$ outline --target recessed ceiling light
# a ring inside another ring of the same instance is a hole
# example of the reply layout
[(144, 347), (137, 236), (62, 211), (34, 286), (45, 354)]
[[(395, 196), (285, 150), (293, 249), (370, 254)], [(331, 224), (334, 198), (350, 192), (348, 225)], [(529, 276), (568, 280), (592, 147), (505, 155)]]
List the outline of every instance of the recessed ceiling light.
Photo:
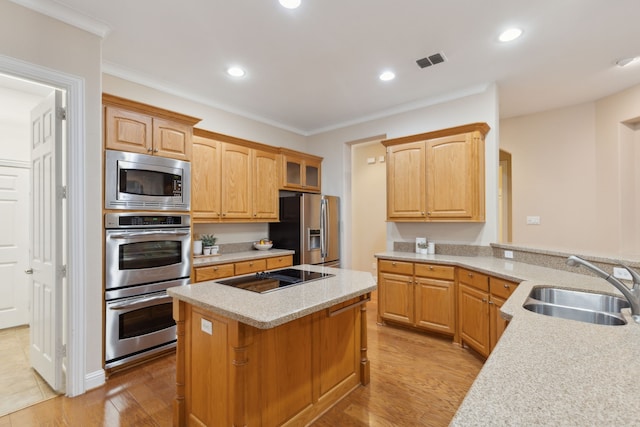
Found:
[(640, 57), (630, 57), (626, 58), (623, 58), (616, 61), (616, 65), (620, 67), (624, 67), (640, 62)]
[(279, 3), (284, 7), (290, 9), (295, 9), (299, 7), (301, 3), (301, 0), (279, 0)]
[(389, 81), (394, 79), (395, 78), (395, 74), (393, 72), (389, 71), (385, 71), (379, 75), (379, 79), (382, 81)]
[(500, 34), (499, 39), (502, 42), (507, 42), (512, 41), (516, 39), (521, 36), (523, 31), (521, 29), (517, 28), (511, 28), (504, 31)]
[(227, 73), (231, 76), (236, 77), (242, 77), (245, 75), (245, 71), (241, 68), (236, 66), (234, 66), (227, 69)]

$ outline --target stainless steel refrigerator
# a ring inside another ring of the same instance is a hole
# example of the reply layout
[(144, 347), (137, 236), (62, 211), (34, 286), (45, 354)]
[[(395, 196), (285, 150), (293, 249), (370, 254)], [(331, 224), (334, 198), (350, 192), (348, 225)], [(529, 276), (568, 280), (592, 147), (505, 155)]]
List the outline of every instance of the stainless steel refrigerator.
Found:
[(269, 223), (269, 237), (273, 242), (275, 248), (295, 250), (294, 259), (294, 265), (303, 264), (320, 264), (332, 267), (340, 267), (339, 197), (307, 193), (286, 192), (282, 191), (280, 195), (280, 223)]

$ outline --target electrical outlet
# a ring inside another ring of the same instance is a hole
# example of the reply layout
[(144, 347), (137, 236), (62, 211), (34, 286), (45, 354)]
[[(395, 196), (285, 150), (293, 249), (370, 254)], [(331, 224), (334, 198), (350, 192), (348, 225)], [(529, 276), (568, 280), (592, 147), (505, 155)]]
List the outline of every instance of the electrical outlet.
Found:
[(513, 259), (514, 255), (513, 256), (513, 251), (507, 250), (505, 250), (504, 253), (504, 257), (509, 259)]
[(613, 276), (616, 278), (624, 280), (633, 280), (631, 275), (626, 269), (619, 267), (614, 267), (613, 270)]
[(540, 216), (527, 216), (526, 221), (527, 225), (540, 225)]
[(205, 319), (201, 319), (201, 330), (206, 333), (210, 335), (212, 335), (212, 322)]

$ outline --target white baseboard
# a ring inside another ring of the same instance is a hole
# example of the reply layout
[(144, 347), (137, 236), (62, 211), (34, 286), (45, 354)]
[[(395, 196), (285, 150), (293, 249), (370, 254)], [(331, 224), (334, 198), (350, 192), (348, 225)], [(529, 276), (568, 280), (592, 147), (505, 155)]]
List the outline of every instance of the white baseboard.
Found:
[(100, 369), (100, 370), (89, 373), (85, 376), (85, 390), (87, 391), (101, 386), (105, 384), (106, 380), (106, 375), (104, 369)]

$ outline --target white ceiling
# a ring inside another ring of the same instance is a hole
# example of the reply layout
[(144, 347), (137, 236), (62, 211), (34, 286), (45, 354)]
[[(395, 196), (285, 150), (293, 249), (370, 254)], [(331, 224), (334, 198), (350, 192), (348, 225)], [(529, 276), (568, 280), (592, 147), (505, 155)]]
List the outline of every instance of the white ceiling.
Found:
[[(306, 135), (478, 92), (495, 82), (499, 88), (500, 117), (510, 117), (593, 100), (640, 83), (640, 64), (623, 69), (614, 65), (617, 59), (640, 55), (640, 2), (636, 0), (395, 0), (304, 0), (297, 10), (282, 9), (277, 0), (55, 0), (13, 0), (104, 36), (103, 48), (103, 71)], [(523, 28), (524, 36), (508, 45), (496, 41), (500, 32), (511, 25)], [(420, 70), (415, 60), (442, 51), (448, 62)], [(240, 65), (248, 71), (243, 79), (229, 78), (224, 72), (229, 65)], [(388, 68), (398, 76), (392, 82), (380, 82), (377, 75)]]

